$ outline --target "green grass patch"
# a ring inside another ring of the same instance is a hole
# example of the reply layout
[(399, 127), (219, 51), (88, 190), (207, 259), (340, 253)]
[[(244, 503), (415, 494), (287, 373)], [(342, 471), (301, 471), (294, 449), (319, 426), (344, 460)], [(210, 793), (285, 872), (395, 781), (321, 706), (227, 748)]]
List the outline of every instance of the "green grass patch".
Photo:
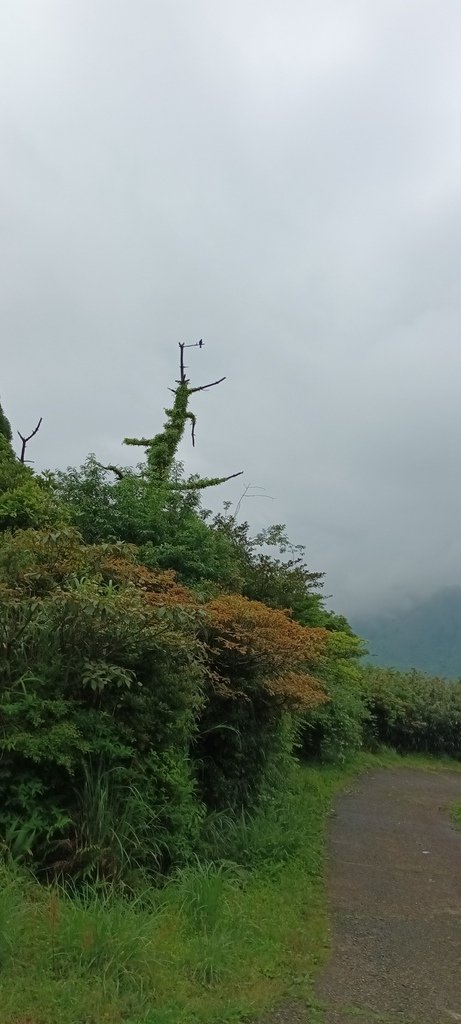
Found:
[(306, 767), (296, 769), (281, 799), (265, 807), (253, 819), (243, 816), (235, 822), (218, 816), (210, 821), (205, 845), (220, 861), (202, 860), (189, 865), (161, 890), (146, 890), (137, 901), (125, 901), (118, 895), (88, 890), (78, 896), (41, 888), (5, 867), (0, 890), (0, 1001), (3, 1024), (213, 1024), (229, 1024), (252, 1018), (292, 988), (306, 996), (311, 992), (315, 973), (327, 950), (327, 921), (325, 905), (324, 873), (326, 824), (333, 796), (347, 782), (350, 772), (333, 768)]
[(457, 804), (452, 807), (452, 817), (455, 823), (461, 828), (461, 804)]
[(176, 875), (163, 889), (145, 889), (137, 899), (127, 900), (119, 894), (88, 888), (77, 895), (42, 887), (12, 868), (2, 867), (0, 881), (0, 999), (2, 1024), (216, 1024), (229, 1024), (256, 1019), (268, 1007), (288, 995), (312, 1001), (315, 979), (329, 949), (325, 883), (326, 831), (333, 798), (359, 771), (386, 766), (440, 767), (440, 762), (420, 757), (403, 758), (387, 753), (380, 755), (362, 755), (348, 768), (311, 766), (295, 768), (280, 799), (263, 807), (255, 818), (226, 819), (223, 815), (210, 819), (203, 843), (203, 856)]
[(355, 756), (353, 764), (356, 771), (381, 768), (398, 769), (410, 768), (436, 772), (451, 771), (461, 771), (461, 762), (448, 756), (438, 756), (413, 752), (402, 754), (390, 748), (382, 747), (378, 752), (372, 753), (366, 751)]

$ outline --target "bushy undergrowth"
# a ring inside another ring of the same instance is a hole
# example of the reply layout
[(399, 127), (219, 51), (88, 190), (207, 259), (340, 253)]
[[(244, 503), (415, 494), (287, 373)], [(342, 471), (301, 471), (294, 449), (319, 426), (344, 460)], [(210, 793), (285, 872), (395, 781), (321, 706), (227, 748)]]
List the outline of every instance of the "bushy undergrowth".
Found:
[(30, 857), (41, 868), (84, 874), (91, 870), (117, 869), (119, 844), (110, 841), (128, 808), (136, 828), (140, 859), (160, 867), (175, 861), (190, 849), (201, 816), (188, 763), (188, 746), (200, 706), (202, 679), (194, 610), (188, 608), (182, 592), (169, 577), (143, 577), (141, 586), (131, 553), (108, 547), (86, 547), (72, 530), (65, 528), (48, 531), (32, 530), (0, 535), (1, 636), (4, 654), (0, 662), (0, 713), (2, 721), (0, 775), (1, 796), (0, 827), (15, 856)]
[(0, 776), (3, 798), (0, 814), (1, 835), (14, 856), (30, 860), (39, 870), (82, 878), (120, 877), (137, 846), (136, 867), (153, 875), (187, 860), (194, 850), (205, 806), (233, 808), (256, 803), (266, 785), (275, 760), (290, 753), (294, 740), (284, 727), (288, 710), (310, 707), (324, 699), (322, 684), (311, 674), (324, 658), (328, 634), (324, 629), (302, 627), (285, 613), (236, 595), (202, 602), (175, 580), (174, 573), (149, 570), (136, 561), (136, 548), (124, 545), (85, 545), (72, 527), (50, 530), (20, 530), (0, 535), (1, 632), (4, 655), (0, 662), (0, 713), (2, 722)]
[(102, 1024), (231, 1024), (257, 1014), (285, 991), (291, 980), (303, 994), (311, 993), (315, 970), (326, 946), (326, 921), (324, 901), (324, 872), (325, 830), (332, 797), (347, 777), (337, 770), (294, 767), (287, 778), (284, 793), (253, 815), (243, 812), (238, 816), (213, 815), (203, 825), (200, 853), (160, 888), (146, 885), (136, 898), (126, 898), (122, 887), (85, 885), (74, 891), (57, 886), (40, 886), (23, 872), (4, 865), (0, 870), (0, 995), (2, 1024), (15, 1024), (28, 1020), (43, 1024)]
[(379, 742), (390, 746), (401, 752), (413, 751), (461, 758), (461, 683), (431, 677), (418, 671), (404, 672), (381, 668), (365, 668), (363, 675), (363, 691), (369, 710), (372, 733)]
[(334, 631), (330, 635), (328, 645), (328, 656), (320, 672), (328, 699), (304, 715), (300, 731), (300, 749), (303, 757), (319, 759), (324, 762), (343, 763), (365, 746), (367, 739), (367, 727), (369, 720), (369, 709), (362, 683), (362, 671), (358, 660), (362, 652), (362, 643), (356, 636)]
[[(305, 716), (301, 736), (301, 752), (304, 757), (317, 757), (324, 761), (344, 762), (354, 753), (362, 749), (374, 751), (381, 745), (392, 748), (403, 754), (419, 753), (461, 759), (461, 684), (430, 676), (416, 670), (405, 672), (385, 668), (359, 667), (354, 659), (347, 665), (340, 657), (325, 678), (326, 689), (330, 699)], [(341, 636), (338, 640), (341, 645), (357, 642)]]

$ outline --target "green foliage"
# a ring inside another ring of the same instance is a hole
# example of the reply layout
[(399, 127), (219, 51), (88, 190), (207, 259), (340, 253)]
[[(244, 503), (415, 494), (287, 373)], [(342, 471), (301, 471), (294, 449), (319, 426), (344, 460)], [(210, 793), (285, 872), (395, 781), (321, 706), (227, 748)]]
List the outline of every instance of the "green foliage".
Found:
[(350, 634), (333, 631), (330, 635), (328, 647), (328, 656), (320, 670), (319, 674), (325, 685), (329, 700), (307, 712), (304, 717), (300, 737), (300, 745), (303, 757), (316, 757), (327, 762), (343, 763), (364, 746), (369, 718), (369, 710), (362, 683), (362, 673), (359, 662), (363, 649), (362, 642), (356, 637)]
[[(136, 573), (135, 566), (107, 548), (86, 548), (71, 530), (49, 532), (24, 531), (0, 537), (1, 636), (3, 656), (0, 662), (0, 698), (1, 738), (0, 783), (3, 797), (0, 812), (0, 830), (12, 850), (47, 869), (58, 864), (60, 870), (102, 870), (111, 835), (115, 835), (117, 812), (125, 817), (132, 847), (139, 842), (140, 856), (154, 868), (185, 857), (200, 823), (201, 809), (196, 798), (187, 753), (200, 703), (203, 673), (193, 609), (146, 604), (147, 572), (142, 587), (112, 578), (117, 566)], [(88, 765), (99, 766), (90, 795)], [(87, 799), (83, 814), (79, 794)]]
[(176, 388), (173, 407), (165, 410), (167, 418), (165, 425), (162, 431), (149, 441), (126, 438), (125, 444), (140, 444), (147, 448), (147, 459), (148, 473), (151, 480), (169, 482), (172, 468), (185, 428), (187, 420), (190, 416), (188, 412), (188, 403), (190, 391), (186, 380), (181, 380)]
[(211, 671), (207, 698), (202, 715), (195, 753), (201, 766), (201, 783), (207, 805), (215, 807), (244, 806), (260, 798), (277, 761), (285, 763), (294, 746), (294, 731), (286, 728), (286, 713), (313, 706), (324, 698), (323, 690), (313, 674), (322, 660), (328, 634), (326, 630), (303, 627), (286, 613), (236, 595), (216, 598), (207, 604), (205, 644)]
[(2, 973), (11, 962), (24, 939), (25, 925), (26, 921), (25, 906), (26, 887), (12, 866), (8, 866), (0, 859), (0, 969)]
[(65, 519), (65, 514), (52, 492), (47, 481), (35, 477), (29, 468), (17, 460), (5, 432), (0, 430), (0, 531), (44, 527)]
[[(174, 467), (178, 449), (188, 422), (192, 423), (192, 442), (195, 443), (196, 416), (189, 409), (190, 396), (222, 382), (224, 378), (204, 387), (191, 387), (185, 372), (184, 357), (184, 348), (202, 348), (202, 341), (196, 345), (186, 345), (180, 342), (180, 379), (176, 381), (177, 387), (173, 389), (174, 401), (172, 408), (165, 409), (166, 421), (162, 430), (151, 439), (125, 438), (124, 444), (144, 447), (146, 451), (146, 474), (150, 483), (156, 486), (180, 489), (184, 486), (186, 490), (197, 491), (223, 483), (232, 477), (219, 477), (202, 479), (192, 478), (185, 484), (173, 482)], [(116, 467), (110, 467), (120, 478), (125, 474)]]
[(244, 807), (253, 806), (257, 803), (262, 791), (270, 788), (270, 780), (290, 758), (294, 748), (294, 731), (285, 729), (285, 720), (279, 709), (261, 693), (255, 692), (252, 699), (232, 700), (216, 694), (206, 702), (193, 752), (201, 792), (208, 808), (224, 808), (238, 812)]
[[(121, 544), (85, 545), (71, 527), (51, 531), (27, 530), (0, 537), (1, 629), (5, 658), (0, 665), (0, 713), (2, 720), (0, 779), (4, 794), (0, 825), (5, 840), (14, 855), (50, 871), (86, 878), (126, 877), (147, 867), (154, 872), (187, 859), (194, 845), (204, 808), (194, 789), (194, 775), (208, 805), (237, 808), (261, 798), (293, 751), (295, 729), (287, 726), (284, 702), (304, 699), (303, 687), (317, 699), (311, 676), (301, 673), (316, 663), (320, 631), (306, 629), (275, 609), (242, 598), (214, 601), (214, 629), (236, 630), (232, 673), (234, 694), (216, 682), (216, 672), (231, 669), (211, 652), (211, 619), (203, 634), (203, 614), (187, 592), (137, 562), (139, 551)], [(198, 630), (206, 637), (206, 657), (197, 636)], [(255, 647), (249, 660), (241, 643)], [(223, 633), (224, 651), (230, 649)]]
[(403, 752), (417, 751), (437, 755), (447, 755), (454, 758), (461, 758), (461, 684), (428, 676), (415, 670), (405, 673), (390, 669), (366, 668), (364, 672), (364, 691), (369, 707), (374, 734), (379, 741)]
[(12, 431), (10, 423), (3, 410), (3, 409), (0, 403), (0, 433), (8, 442), (12, 442)]
[[(348, 625), (325, 610), (319, 589), (321, 574), (309, 571), (303, 560), (303, 548), (291, 546), (284, 527), (275, 525), (252, 538), (248, 523), (239, 524), (229, 512), (214, 517), (200, 510), (199, 493), (152, 485), (143, 467), (112, 481), (92, 457), (82, 469), (54, 476), (54, 485), (85, 539), (93, 543), (117, 539), (137, 544), (137, 556), (149, 569), (170, 568), (199, 595), (219, 594), (223, 589), (258, 600), (274, 610), (289, 609), (295, 621), (307, 627), (325, 627), (333, 635), (341, 625), (347, 631)], [(231, 700), (218, 689), (209, 685), (196, 740), (192, 742), (191, 753), (203, 796), (209, 806), (239, 807), (257, 798), (278, 765), (284, 765), (294, 749), (294, 729), (288, 734), (280, 705), (256, 684), (250, 697)], [(331, 702), (324, 722), (342, 705), (329, 748), (337, 738), (340, 759), (350, 741), (352, 716), (359, 713), (358, 698), (350, 686), (343, 657), (333, 680), (334, 655), (329, 658), (329, 673), (339, 704)], [(235, 692), (246, 692), (251, 674), (258, 678), (257, 666), (247, 665), (235, 675)], [(181, 480), (181, 467), (174, 467), (174, 482)], [(340, 736), (340, 719), (349, 735), (349, 739)], [(349, 655), (348, 665), (359, 656), (356, 647)], [(346, 684), (341, 687), (341, 670)], [(321, 748), (325, 756), (327, 740)]]
[(26, 875), (0, 865), (0, 935), (2, 1024), (42, 1021), (48, 1024), (102, 1024), (211, 1024), (236, 1024), (238, 1020), (257, 1018), (294, 985), (301, 996), (311, 997), (314, 978), (327, 949), (327, 922), (324, 891), (325, 833), (333, 795), (348, 780), (346, 774), (324, 769), (293, 769), (285, 780), (285, 792), (253, 816), (209, 821), (203, 829), (209, 857), (195, 858), (161, 889), (145, 888), (139, 898), (128, 901), (119, 887), (84, 884), (77, 890), (39, 886)]
[(148, 862), (151, 875), (162, 868), (164, 850), (158, 831), (162, 826), (158, 805), (149, 804), (149, 790), (143, 792), (130, 781), (124, 781), (124, 773), (117, 768), (105, 769), (102, 763), (86, 761), (83, 765), (81, 790), (76, 790), (75, 811), (72, 826), (72, 832), (53, 844), (53, 872), (90, 882), (104, 884), (107, 879), (137, 885), (143, 877)]
[(461, 828), (461, 804), (456, 804), (452, 809), (452, 815), (453, 819), (457, 825)]
[[(277, 523), (251, 537), (249, 522), (239, 523), (227, 506), (226, 512), (213, 517), (210, 524), (214, 533), (227, 539), (230, 544), (238, 570), (241, 594), (253, 600), (257, 600), (277, 609), (289, 609), (294, 619), (304, 625), (332, 627), (330, 621), (333, 617), (325, 610), (319, 589), (324, 574), (310, 571), (304, 561), (304, 546), (292, 545), (287, 536), (285, 527)], [(206, 520), (210, 520), (210, 513), (206, 511), (201, 514)], [(277, 553), (274, 557), (273, 548)]]
[[(111, 479), (94, 457), (90, 457), (81, 469), (54, 474), (51, 479), (56, 494), (68, 510), (73, 522), (88, 543), (121, 541), (137, 545), (139, 549), (139, 558), (150, 568), (170, 568), (175, 570), (181, 580), (200, 591), (219, 586), (235, 589), (240, 585), (239, 566), (229, 539), (209, 528), (198, 513), (199, 497), (197, 490), (183, 490), (150, 481), (143, 466), (136, 472), (127, 471), (122, 478)], [(181, 470), (179, 466), (174, 468), (173, 483), (181, 478)]]

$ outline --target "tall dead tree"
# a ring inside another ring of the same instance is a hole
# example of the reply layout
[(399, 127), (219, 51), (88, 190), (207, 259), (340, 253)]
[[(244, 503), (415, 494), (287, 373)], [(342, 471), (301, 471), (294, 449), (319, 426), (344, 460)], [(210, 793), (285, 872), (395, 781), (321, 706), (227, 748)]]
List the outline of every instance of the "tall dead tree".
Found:
[[(124, 444), (144, 447), (146, 451), (148, 474), (153, 483), (168, 484), (174, 488), (184, 490), (198, 490), (217, 485), (241, 475), (241, 471), (222, 477), (198, 479), (188, 483), (172, 483), (172, 473), (179, 445), (182, 440), (188, 421), (191, 425), (192, 444), (195, 445), (196, 416), (189, 408), (190, 396), (216, 386), (225, 381), (225, 376), (206, 385), (192, 387), (186, 373), (185, 350), (191, 348), (202, 348), (204, 344), (202, 338), (199, 342), (191, 344), (179, 343), (180, 355), (179, 378), (174, 389), (170, 389), (174, 395), (174, 401), (171, 408), (165, 409), (166, 419), (163, 430), (151, 438), (124, 438)], [(122, 471), (112, 465), (110, 468), (119, 475)]]
[(40, 417), (36, 427), (28, 436), (24, 436), (19, 430), (17, 432), (21, 440), (22, 444), (21, 451), (19, 457), (19, 461), (24, 464), (27, 460), (25, 458), (26, 448), (28, 443), (37, 433), (41, 425), (42, 421), (42, 417)]

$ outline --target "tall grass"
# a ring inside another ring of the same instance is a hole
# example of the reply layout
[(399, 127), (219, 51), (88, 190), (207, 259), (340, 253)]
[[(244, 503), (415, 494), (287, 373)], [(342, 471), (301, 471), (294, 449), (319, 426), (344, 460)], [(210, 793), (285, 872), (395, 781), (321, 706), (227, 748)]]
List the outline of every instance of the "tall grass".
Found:
[(83, 785), (77, 797), (77, 810), (72, 829), (64, 838), (53, 843), (48, 866), (49, 874), (64, 880), (70, 879), (70, 886), (76, 881), (106, 886), (107, 882), (139, 885), (148, 860), (150, 877), (160, 870), (163, 852), (160, 837), (160, 830), (155, 809), (150, 806), (138, 787), (121, 781), (116, 769), (107, 769), (101, 761), (83, 765)]
[(90, 880), (72, 891), (68, 885), (43, 887), (4, 867), (0, 897), (0, 998), (2, 1024), (183, 1024), (230, 1024), (256, 1015), (290, 983), (308, 992), (316, 964), (326, 945), (323, 868), (325, 827), (332, 796), (347, 776), (340, 770), (308, 767), (295, 770), (283, 797), (270, 803), (255, 817), (227, 818), (217, 815), (209, 819), (203, 835), (201, 855), (185, 867), (161, 889), (143, 887), (138, 898), (125, 898), (119, 885)]
[(0, 970), (8, 969), (24, 942), (24, 935), (27, 923), (24, 904), (24, 892), (23, 887), (13, 868), (3, 866), (0, 870)]
[(377, 755), (362, 755), (346, 769), (322, 766), (297, 767), (285, 781), (285, 792), (267, 803), (254, 818), (246, 813), (234, 818), (217, 814), (209, 817), (202, 834), (200, 854), (159, 889), (143, 883), (136, 897), (117, 880), (89, 879), (72, 889), (69, 884), (42, 886), (10, 863), (0, 867), (0, 1024), (230, 1024), (257, 1019), (264, 1009), (287, 993), (310, 1000), (314, 979), (327, 951), (327, 922), (325, 892), (325, 834), (333, 796), (360, 769), (379, 766), (452, 767), (450, 763), (414, 755), (403, 758), (389, 751)]

